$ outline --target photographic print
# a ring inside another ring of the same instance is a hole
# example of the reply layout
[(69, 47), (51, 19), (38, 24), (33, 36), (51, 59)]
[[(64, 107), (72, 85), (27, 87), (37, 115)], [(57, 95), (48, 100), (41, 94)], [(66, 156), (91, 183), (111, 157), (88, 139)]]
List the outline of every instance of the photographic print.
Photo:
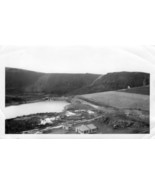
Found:
[(50, 47), (4, 47), (4, 53), (6, 62), (5, 71), (5, 134), (70, 134), (82, 134), (86, 135), (90, 134), (94, 135), (99, 134), (150, 134), (150, 70), (146, 59), (151, 51), (155, 53), (154, 47), (107, 47), (101, 48), (79, 47), (54, 48)]

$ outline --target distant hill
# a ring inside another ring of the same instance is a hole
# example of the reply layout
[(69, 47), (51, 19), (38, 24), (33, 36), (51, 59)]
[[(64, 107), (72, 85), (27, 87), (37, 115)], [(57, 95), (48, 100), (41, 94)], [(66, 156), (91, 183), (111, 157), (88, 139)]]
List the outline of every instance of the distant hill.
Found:
[(80, 94), (90, 93), (99, 92), (110, 91), (124, 89), (136, 87), (139, 87), (149, 85), (150, 81), (150, 76), (148, 73), (136, 72), (115, 72), (113, 73), (107, 73), (109, 74), (99, 76), (98, 78), (94, 80), (91, 85), (83, 88), (84, 89), (80, 89), (75, 93)]
[(92, 74), (73, 74), (45, 73), (41, 73), (25, 70), (10, 68), (6, 68), (6, 94), (9, 93), (32, 92), (31, 93), (41, 92), (54, 94), (59, 95), (64, 95), (81, 88), (88, 86), (100, 75)]
[(129, 86), (130, 87), (137, 87), (145, 85), (149, 85), (149, 79), (150, 77), (148, 73), (136, 72), (121, 72), (109, 73), (105, 75), (95, 74), (88, 74), (90, 73), (82, 74), (78, 74), (46, 73), (42, 73), (25, 70), (12, 68), (6, 68), (6, 94), (23, 93), (27, 92), (34, 93), (39, 92), (48, 93), (59, 96), (64, 95), (68, 95), (83, 94), (113, 90), (125, 89)]

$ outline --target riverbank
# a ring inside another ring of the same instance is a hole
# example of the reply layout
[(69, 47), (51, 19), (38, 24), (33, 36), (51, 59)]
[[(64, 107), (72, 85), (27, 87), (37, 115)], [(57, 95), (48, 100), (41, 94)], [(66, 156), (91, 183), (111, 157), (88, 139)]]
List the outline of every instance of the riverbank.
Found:
[(22, 94), (10, 94), (6, 95), (5, 105), (6, 107), (10, 106), (19, 105), (30, 103), (33, 103), (47, 101), (65, 101), (70, 102), (72, 98), (71, 96), (62, 96), (60, 97), (49, 94), (39, 93), (26, 93)]

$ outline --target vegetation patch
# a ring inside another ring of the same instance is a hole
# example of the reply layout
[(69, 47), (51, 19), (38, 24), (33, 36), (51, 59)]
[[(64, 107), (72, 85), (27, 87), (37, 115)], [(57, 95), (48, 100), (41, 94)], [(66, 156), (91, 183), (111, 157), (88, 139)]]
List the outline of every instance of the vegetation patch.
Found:
[(93, 103), (97, 105), (103, 106), (107, 106), (116, 108), (121, 109), (130, 109), (145, 110), (149, 111), (149, 96), (145, 95), (136, 94), (130, 93), (121, 92), (117, 91), (110, 91), (108, 92), (96, 93), (83, 95), (79, 96), (78, 97), (85, 100)]

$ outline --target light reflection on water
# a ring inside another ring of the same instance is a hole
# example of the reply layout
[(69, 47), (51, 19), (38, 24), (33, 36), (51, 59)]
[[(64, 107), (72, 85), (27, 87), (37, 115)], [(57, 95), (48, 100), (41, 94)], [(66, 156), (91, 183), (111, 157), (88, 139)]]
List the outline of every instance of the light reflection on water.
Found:
[(68, 102), (62, 101), (42, 101), (44, 102), (29, 103), (20, 105), (10, 106), (6, 107), (5, 110), (5, 115), (6, 119), (14, 118), (20, 116), (26, 115), (39, 113), (52, 112), (62, 112), (65, 106), (69, 104)]

